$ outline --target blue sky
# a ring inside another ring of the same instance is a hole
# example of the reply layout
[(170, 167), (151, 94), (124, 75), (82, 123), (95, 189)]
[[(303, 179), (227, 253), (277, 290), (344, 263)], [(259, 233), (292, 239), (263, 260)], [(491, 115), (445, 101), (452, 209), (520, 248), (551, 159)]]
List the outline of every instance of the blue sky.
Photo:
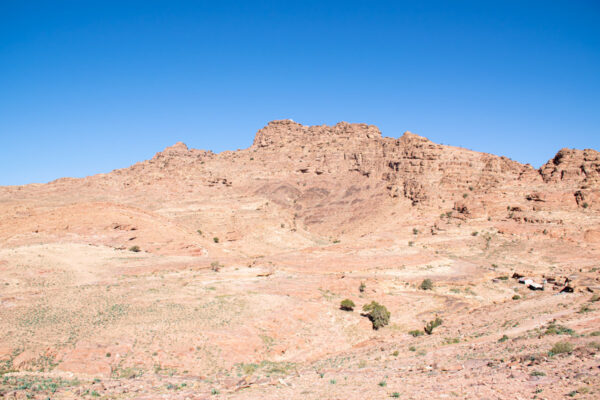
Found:
[(289, 118), (304, 124), (333, 124), (340, 121), (375, 123), (385, 136), (398, 137), (407, 129), (438, 142), (506, 156), (538, 167), (563, 147), (600, 149), (600, 3), (596, 1), (283, 1), (47, 1), (4, 0), (0, 2), (0, 185), (46, 182), (63, 176), (81, 177), (131, 165), (180, 140), (192, 147), (220, 151), (249, 147), (256, 131), (271, 120)]

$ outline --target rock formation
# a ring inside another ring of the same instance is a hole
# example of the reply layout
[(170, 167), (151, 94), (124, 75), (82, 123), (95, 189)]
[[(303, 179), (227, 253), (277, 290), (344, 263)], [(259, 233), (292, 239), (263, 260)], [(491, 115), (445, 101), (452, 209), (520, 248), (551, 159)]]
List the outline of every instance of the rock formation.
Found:
[[(375, 125), (340, 123), (333, 126), (304, 126), (290, 120), (268, 122), (248, 149), (218, 153), (190, 148), (180, 142), (128, 168), (79, 179), (62, 178), (47, 184), (0, 187), (0, 376), (0, 397), (76, 399), (86, 397), (165, 399), (236, 398), (387, 398), (391, 397), (430, 398), (444, 392), (464, 398), (563, 398), (574, 393), (599, 397), (598, 346), (600, 275), (600, 152), (562, 149), (539, 170), (504, 157), (438, 144), (408, 131), (397, 139), (383, 136)], [(375, 331), (358, 310), (375, 300), (391, 311), (390, 325)], [(355, 312), (339, 310), (345, 297), (357, 304)], [(442, 325), (422, 336), (424, 325), (439, 318)], [(510, 276), (534, 283), (533, 291)]]

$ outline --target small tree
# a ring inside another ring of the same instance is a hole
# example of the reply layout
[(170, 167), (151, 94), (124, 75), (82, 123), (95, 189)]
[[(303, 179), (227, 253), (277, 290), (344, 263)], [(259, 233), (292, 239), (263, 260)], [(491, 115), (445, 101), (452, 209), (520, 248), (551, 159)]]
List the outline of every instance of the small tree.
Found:
[(386, 307), (374, 301), (363, 306), (363, 310), (365, 314), (369, 319), (372, 323), (373, 329), (377, 330), (385, 325), (389, 324), (390, 314)]
[(432, 279), (424, 279), (420, 285), (420, 289), (425, 290), (432, 290), (433, 288), (433, 282), (430, 280)]
[(219, 243), (219, 238), (217, 237), (213, 237), (214, 244), (215, 243)]
[(211, 263), (211, 269), (215, 272), (219, 272), (223, 265), (218, 262), (219, 261), (215, 261)]
[(355, 304), (352, 300), (348, 299), (344, 299), (341, 303), (340, 308), (341, 310), (348, 311), (353, 311)]
[(442, 325), (442, 319), (438, 317), (436, 317), (436, 319), (429, 322), (428, 322), (424, 328), (425, 333), (426, 333), (429, 335), (431, 335), (434, 329), (435, 328), (441, 325)]
[(361, 282), (359, 288), (359, 292), (363, 293), (365, 290), (366, 286), (364, 282)]

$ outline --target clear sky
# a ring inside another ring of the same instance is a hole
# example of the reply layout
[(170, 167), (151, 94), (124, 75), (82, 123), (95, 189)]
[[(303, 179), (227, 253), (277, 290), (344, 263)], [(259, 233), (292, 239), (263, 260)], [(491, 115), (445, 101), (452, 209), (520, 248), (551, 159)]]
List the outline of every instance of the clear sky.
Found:
[(80, 177), (132, 165), (181, 140), (191, 147), (219, 151), (249, 147), (256, 131), (271, 120), (289, 118), (304, 124), (332, 124), (342, 121), (376, 124), (385, 136), (398, 137), (407, 129), (438, 142), (506, 156), (539, 167), (563, 147), (600, 149), (600, 1), (356, 1), (111, 1), (42, 1), (0, 0), (0, 186), (48, 181), (65, 176)]

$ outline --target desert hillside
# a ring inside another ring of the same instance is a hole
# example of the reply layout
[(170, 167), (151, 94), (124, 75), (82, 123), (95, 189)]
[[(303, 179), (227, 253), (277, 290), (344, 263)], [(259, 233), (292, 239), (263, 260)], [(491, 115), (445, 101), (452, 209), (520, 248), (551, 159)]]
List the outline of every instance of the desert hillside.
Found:
[[(271, 399), (490, 398), (598, 398), (600, 394), (600, 154), (597, 150), (561, 149), (539, 170), (504, 157), (438, 144), (408, 131), (397, 139), (383, 136), (375, 125), (339, 123), (334, 126), (305, 126), (290, 120), (273, 121), (257, 132), (251, 148), (217, 154), (176, 144), (130, 167), (80, 179), (64, 178), (45, 184), (0, 187), (0, 398), (206, 399)], [(390, 311), (389, 321), (377, 330), (362, 308), (374, 300)], [(346, 298), (356, 304), (352, 311), (339, 307)]]

